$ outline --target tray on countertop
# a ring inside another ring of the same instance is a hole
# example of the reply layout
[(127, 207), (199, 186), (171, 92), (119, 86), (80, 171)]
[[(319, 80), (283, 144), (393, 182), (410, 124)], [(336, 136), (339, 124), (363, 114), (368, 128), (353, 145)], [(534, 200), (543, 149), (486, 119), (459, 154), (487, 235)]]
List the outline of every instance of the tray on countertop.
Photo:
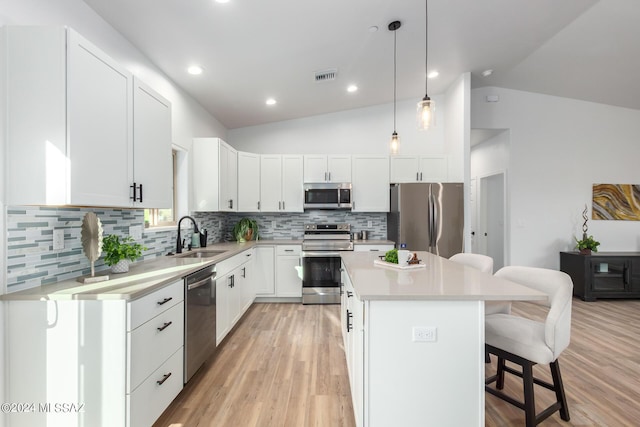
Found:
[(374, 260), (374, 265), (379, 266), (392, 268), (400, 270), (410, 270), (414, 269), (425, 268), (426, 264), (420, 260), (417, 264), (398, 265), (400, 264), (391, 263), (378, 259)]

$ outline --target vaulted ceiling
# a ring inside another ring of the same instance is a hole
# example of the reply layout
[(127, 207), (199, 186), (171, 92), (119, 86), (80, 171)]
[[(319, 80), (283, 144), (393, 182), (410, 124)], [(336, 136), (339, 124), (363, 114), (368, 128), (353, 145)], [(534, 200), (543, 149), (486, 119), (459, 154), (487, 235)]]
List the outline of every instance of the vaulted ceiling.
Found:
[[(392, 20), (401, 20), (402, 26), (397, 32), (397, 99), (421, 99), (425, 92), (425, 2), (420, 0), (325, 0), (318, 2), (295, 0), (232, 0), (223, 4), (210, 0), (83, 0), (144, 53), (176, 83), (196, 99), (225, 126), (230, 129), (386, 103), (393, 101), (393, 33), (386, 28)], [(441, 94), (461, 73), (472, 72), (472, 87), (498, 86), (640, 109), (640, 0), (429, 0), (428, 69), (439, 71), (439, 77), (429, 80), (429, 95)], [(336, 80), (315, 82), (314, 72), (337, 68)], [(187, 74), (186, 67), (196, 63), (203, 67), (205, 72), (198, 76)], [(358, 91), (350, 93), (345, 90), (351, 83), (358, 86)], [(273, 107), (264, 104), (269, 96), (278, 101)], [(486, 69), (494, 70), (490, 77), (481, 76)]]

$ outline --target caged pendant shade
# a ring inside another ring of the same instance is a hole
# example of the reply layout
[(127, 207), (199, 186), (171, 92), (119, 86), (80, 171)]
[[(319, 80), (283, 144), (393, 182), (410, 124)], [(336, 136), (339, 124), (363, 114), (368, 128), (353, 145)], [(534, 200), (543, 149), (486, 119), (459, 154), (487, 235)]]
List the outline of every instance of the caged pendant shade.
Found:
[(399, 149), (399, 144), (400, 144), (398, 135), (396, 131), (396, 81), (397, 83), (396, 74), (396, 30), (401, 27), (401, 21), (393, 21), (388, 25), (388, 29), (394, 32), (394, 97), (393, 106), (394, 110), (393, 115), (393, 131), (392, 136), (390, 142), (390, 150), (391, 154), (397, 154)]
[(424, 130), (428, 129), (435, 124), (434, 116), (435, 110), (435, 103), (428, 95), (428, 40), (428, 0), (425, 0), (425, 96), (417, 105), (417, 122), (419, 130)]

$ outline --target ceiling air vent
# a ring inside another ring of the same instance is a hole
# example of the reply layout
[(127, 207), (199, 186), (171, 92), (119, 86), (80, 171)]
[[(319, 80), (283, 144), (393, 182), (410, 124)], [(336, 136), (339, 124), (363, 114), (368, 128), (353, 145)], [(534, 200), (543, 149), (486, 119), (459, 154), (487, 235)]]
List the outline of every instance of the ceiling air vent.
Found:
[(337, 69), (330, 69), (328, 70), (324, 70), (315, 72), (315, 81), (318, 82), (331, 81), (336, 79), (337, 73)]

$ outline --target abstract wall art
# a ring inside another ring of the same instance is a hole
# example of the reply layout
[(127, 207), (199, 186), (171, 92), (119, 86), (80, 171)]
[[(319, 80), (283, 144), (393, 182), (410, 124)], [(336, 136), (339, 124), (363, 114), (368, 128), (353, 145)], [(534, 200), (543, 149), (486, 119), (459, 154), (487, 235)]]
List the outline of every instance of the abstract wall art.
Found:
[(625, 220), (640, 221), (640, 185), (632, 184), (593, 184), (592, 209), (592, 219), (597, 220)]

